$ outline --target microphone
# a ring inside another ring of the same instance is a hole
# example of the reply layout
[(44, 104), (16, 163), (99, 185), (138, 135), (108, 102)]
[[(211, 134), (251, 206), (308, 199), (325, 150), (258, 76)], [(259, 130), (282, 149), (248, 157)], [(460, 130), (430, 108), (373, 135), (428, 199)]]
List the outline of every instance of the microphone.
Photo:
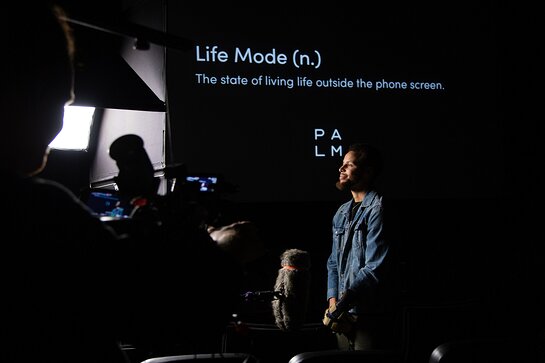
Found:
[(306, 251), (298, 249), (288, 249), (282, 253), (280, 258), (282, 267), (278, 272), (274, 287), (274, 290), (277, 294), (278, 298), (272, 300), (272, 308), (276, 326), (283, 331), (293, 331), (297, 330), (301, 327), (305, 320), (309, 300), (311, 276), (310, 271), (310, 254)]
[(268, 302), (279, 299), (284, 298), (284, 296), (278, 291), (249, 291), (247, 292), (246, 292), (241, 295), (244, 300), (245, 301), (249, 302), (254, 301), (264, 302)]

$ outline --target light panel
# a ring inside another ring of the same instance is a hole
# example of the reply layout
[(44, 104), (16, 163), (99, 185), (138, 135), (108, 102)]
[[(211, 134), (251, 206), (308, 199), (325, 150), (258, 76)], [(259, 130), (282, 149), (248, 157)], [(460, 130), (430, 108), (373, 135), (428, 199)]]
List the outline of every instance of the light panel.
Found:
[(87, 150), (89, 143), (91, 127), (95, 111), (95, 107), (79, 106), (65, 106), (64, 111), (63, 127), (61, 131), (53, 141), (49, 145), (52, 149), (71, 150)]

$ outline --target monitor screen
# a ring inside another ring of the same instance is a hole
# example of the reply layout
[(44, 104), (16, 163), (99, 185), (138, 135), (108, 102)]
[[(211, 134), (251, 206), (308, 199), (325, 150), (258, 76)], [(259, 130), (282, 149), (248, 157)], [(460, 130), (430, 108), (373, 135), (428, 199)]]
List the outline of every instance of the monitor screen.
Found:
[(130, 211), (119, 204), (119, 197), (115, 191), (103, 190), (91, 190), (87, 195), (85, 201), (88, 207), (98, 216), (103, 220), (116, 219), (123, 219), (130, 218)]

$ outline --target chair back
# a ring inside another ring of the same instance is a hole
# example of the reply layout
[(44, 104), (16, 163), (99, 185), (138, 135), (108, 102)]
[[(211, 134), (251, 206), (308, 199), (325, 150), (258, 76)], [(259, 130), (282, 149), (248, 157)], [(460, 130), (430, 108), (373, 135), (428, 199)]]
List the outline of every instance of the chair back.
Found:
[(259, 363), (259, 360), (251, 354), (245, 353), (203, 353), (199, 354), (189, 354), (149, 358), (140, 363), (173, 363), (193, 361), (197, 361), (200, 363), (249, 363)]
[(501, 338), (492, 338), (488, 339), (482, 338), (480, 339), (470, 339), (449, 341), (441, 344), (434, 349), (431, 354), (429, 359), (429, 363), (500, 363), (539, 362), (536, 346), (530, 342), (525, 342), (513, 339)]
[(328, 350), (316, 351), (300, 353), (292, 357), (288, 363), (364, 363), (399, 363), (401, 362), (397, 354), (391, 351), (381, 350), (355, 351)]

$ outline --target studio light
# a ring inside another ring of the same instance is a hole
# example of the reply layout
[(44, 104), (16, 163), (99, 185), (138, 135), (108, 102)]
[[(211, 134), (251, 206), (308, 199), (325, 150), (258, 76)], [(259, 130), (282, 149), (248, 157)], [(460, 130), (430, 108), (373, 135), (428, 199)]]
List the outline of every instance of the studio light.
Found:
[(65, 106), (64, 111), (63, 127), (61, 131), (53, 141), (49, 145), (52, 149), (71, 150), (87, 150), (89, 143), (91, 127), (95, 111), (95, 107), (79, 106)]

